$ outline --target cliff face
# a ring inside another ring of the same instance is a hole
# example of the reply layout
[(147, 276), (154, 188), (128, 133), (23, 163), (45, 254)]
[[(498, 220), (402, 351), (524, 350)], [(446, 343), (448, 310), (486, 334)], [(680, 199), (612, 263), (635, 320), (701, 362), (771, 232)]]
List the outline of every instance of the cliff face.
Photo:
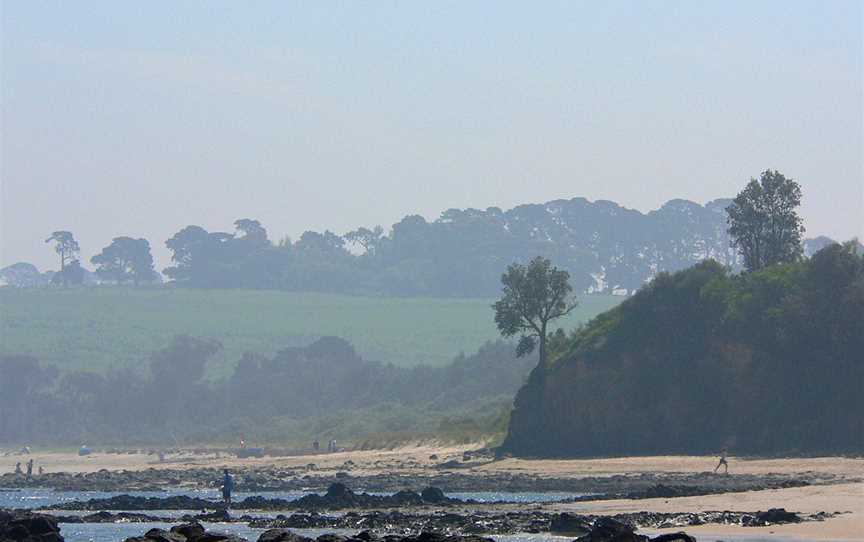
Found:
[(725, 447), (738, 452), (777, 454), (864, 451), (864, 401), (859, 389), (864, 375), (864, 259), (834, 244), (803, 263), (780, 266), (745, 276), (733, 276), (712, 261), (672, 275), (661, 274), (649, 286), (573, 335), (568, 347), (545, 371), (537, 368), (517, 396), (503, 451), (522, 456), (578, 456), (671, 453), (713, 453)]

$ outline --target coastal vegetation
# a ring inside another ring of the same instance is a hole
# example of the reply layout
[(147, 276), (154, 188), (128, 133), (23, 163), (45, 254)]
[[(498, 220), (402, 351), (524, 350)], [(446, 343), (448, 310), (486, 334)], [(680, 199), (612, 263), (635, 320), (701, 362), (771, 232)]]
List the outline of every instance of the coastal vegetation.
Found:
[(471, 356), (459, 356), (444, 367), (401, 368), (363, 359), (345, 339), (324, 337), (307, 346), (282, 349), (273, 356), (247, 353), (226, 377), (211, 382), (204, 377), (208, 361), (221, 349), (218, 341), (181, 335), (150, 355), (142, 367), (128, 367), (101, 373), (81, 370), (64, 374), (28, 355), (0, 356), (0, 437), (4, 442), (51, 444), (86, 442), (175, 445), (210, 442), (234, 444), (244, 437), (250, 443), (294, 444), (307, 449), (313, 439), (328, 440), (332, 438), (360, 443), (377, 435), (402, 438), (428, 436), (474, 439), (483, 434), (503, 433), (511, 398), (537, 360), (531, 356), (516, 358), (512, 345), (503, 342), (487, 343)]
[(536, 368), (517, 396), (503, 451), (527, 456), (564, 456), (713, 453), (726, 447), (738, 453), (859, 453), (864, 451), (864, 396), (859, 392), (864, 373), (864, 258), (856, 243), (832, 244), (808, 259), (795, 259), (739, 275), (710, 260), (678, 273), (662, 273), (634, 296), (558, 341), (549, 366)]

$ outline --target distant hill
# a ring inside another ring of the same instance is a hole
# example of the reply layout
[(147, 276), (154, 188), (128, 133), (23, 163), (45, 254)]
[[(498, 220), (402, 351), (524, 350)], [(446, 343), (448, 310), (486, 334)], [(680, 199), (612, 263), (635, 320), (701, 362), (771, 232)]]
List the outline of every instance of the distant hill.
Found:
[[(80, 369), (103, 371), (112, 366), (135, 366), (146, 360), (149, 353), (166, 345), (176, 333), (219, 340), (223, 347), (212, 359), (207, 371), (213, 376), (226, 375), (246, 351), (270, 356), (285, 347), (305, 345), (324, 335), (337, 335), (350, 340), (365, 359), (402, 366), (445, 365), (462, 352), (469, 353), (499, 336), (493, 321), (491, 299), (382, 298), (326, 294), (237, 289), (221, 290), (160, 287), (144, 288), (99, 286), (93, 287), (28, 289), (1, 288), (0, 298), (0, 354), (28, 354), (65, 371)], [(604, 295), (581, 296), (581, 307), (560, 325), (568, 329), (617, 304), (623, 298)]]
[(726, 446), (735, 453), (864, 453), (864, 255), (851, 245), (830, 245), (803, 262), (774, 266), (751, 274), (733, 275), (712, 261), (672, 274), (661, 274), (634, 296), (594, 320), (558, 347), (548, 370), (536, 369), (518, 394), (504, 451), (527, 456), (565, 456), (716, 453)]

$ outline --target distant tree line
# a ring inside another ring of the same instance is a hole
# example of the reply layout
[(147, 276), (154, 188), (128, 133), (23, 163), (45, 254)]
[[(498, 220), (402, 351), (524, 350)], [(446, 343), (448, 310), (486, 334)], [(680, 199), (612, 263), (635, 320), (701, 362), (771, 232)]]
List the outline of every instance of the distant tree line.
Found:
[(118, 369), (102, 374), (86, 371), (63, 373), (27, 355), (0, 356), (0, 441), (8, 443), (69, 444), (98, 443), (174, 445), (178, 442), (235, 442), (243, 435), (250, 441), (284, 442), (309, 437), (344, 439), (379, 432), (437, 431), (449, 418), (480, 424), (479, 416), (502, 416), (535, 361), (531, 358), (514, 358), (512, 346), (501, 342), (487, 344), (472, 356), (460, 356), (449, 366), (405, 368), (363, 360), (346, 340), (326, 336), (305, 347), (283, 349), (272, 358), (252, 353), (243, 356), (231, 374), (215, 382), (205, 377), (207, 362), (221, 347), (217, 341), (182, 335), (160, 351), (153, 352), (143, 370)]
[[(667, 202), (660, 209), (644, 214), (609, 201), (590, 202), (583, 198), (517, 206), (512, 209), (449, 209), (431, 223), (416, 215), (407, 216), (386, 231), (381, 226), (361, 227), (341, 235), (330, 232), (305, 231), (296, 241), (286, 238), (273, 242), (261, 222), (247, 217), (234, 222), (234, 232), (210, 231), (196, 225), (186, 226), (165, 242), (173, 257), (162, 273), (177, 285), (198, 288), (251, 288), (403, 296), (492, 297), (499, 292), (499, 277), (510, 263), (526, 264), (533, 258), (541, 256), (568, 273), (575, 292), (632, 293), (661, 271), (677, 271), (709, 258), (733, 269), (771, 263), (792, 247), (811, 254), (832, 241), (821, 237), (801, 243), (803, 231), (799, 217), (780, 207), (800, 201), (800, 186), (777, 171), (767, 170), (734, 200), (720, 199), (701, 205), (680, 199)], [(91, 278), (78, 261), (79, 247), (71, 232), (59, 231), (51, 237), (60, 258), (60, 270), (52, 279), (55, 284), (71, 285), (94, 280), (124, 284), (149, 284), (162, 278), (155, 272), (148, 240), (119, 237), (90, 260), (97, 272)], [(38, 271), (20, 268), (0, 270), (7, 281), (27, 286), (40, 283)], [(777, 254), (766, 250), (762, 242), (780, 230), (792, 235), (778, 241)], [(777, 221), (755, 222), (749, 220), (767, 211)]]

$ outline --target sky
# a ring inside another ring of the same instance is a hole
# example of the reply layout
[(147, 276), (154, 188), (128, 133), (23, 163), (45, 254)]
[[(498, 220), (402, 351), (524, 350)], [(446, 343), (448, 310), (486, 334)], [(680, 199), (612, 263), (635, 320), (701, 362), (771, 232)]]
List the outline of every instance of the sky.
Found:
[(750, 178), (771, 167), (802, 183), (802, 212), (808, 236), (864, 237), (864, 145), (862, 1), (465, 2), (189, 2), (55, 2), (0, 0), (0, 266), (27, 260), (42, 269), (57, 269), (56, 255), (44, 241), (54, 230), (70, 230), (79, 238), (83, 263), (120, 235), (149, 238), (160, 269), (170, 264), (164, 241), (187, 224), (228, 232), (237, 218), (259, 218), (274, 239), (326, 228), (341, 234), (358, 226), (390, 225), (411, 213), (433, 220), (446, 208), (512, 206), (561, 198), (609, 199), (646, 212), (675, 197), (700, 202), (735, 195)]

